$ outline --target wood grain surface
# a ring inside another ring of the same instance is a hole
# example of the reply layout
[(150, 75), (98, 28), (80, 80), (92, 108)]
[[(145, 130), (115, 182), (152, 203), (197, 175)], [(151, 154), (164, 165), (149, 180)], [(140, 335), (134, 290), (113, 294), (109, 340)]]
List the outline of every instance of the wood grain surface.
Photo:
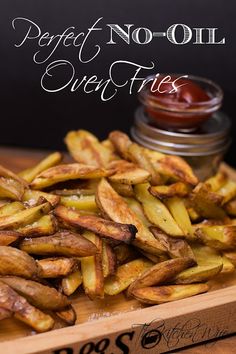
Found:
[[(127, 301), (122, 294), (109, 299), (109, 301), (106, 300), (93, 302), (89, 300), (83, 295), (79, 296), (77, 295), (74, 300), (74, 304), (79, 314), (78, 319), (78, 323), (96, 320), (98, 318), (102, 318), (116, 314), (134, 310), (142, 307), (136, 300), (131, 300)], [(0, 147), (0, 164), (5, 166), (16, 172), (31, 166), (45, 156), (47, 152), (17, 148), (10, 148)], [(236, 353), (236, 335), (230, 335), (230, 336), (220, 339), (183, 349), (167, 352), (170, 353), (199, 354), (211, 353), (216, 354), (225, 354)], [(0, 341), (12, 338), (16, 339), (24, 335), (28, 336), (32, 333), (30, 329), (17, 321), (9, 320), (0, 321)], [(227, 280), (225, 285), (230, 285), (235, 284), (235, 278), (229, 277)], [(220, 287), (219, 282), (215, 281), (212, 285), (213, 290)], [(235, 177), (233, 170), (230, 170), (232, 177)], [(222, 165), (222, 169), (228, 169), (226, 165)], [(0, 352), (3, 353), (0, 346)], [(143, 353), (135, 353), (139, 354)]]

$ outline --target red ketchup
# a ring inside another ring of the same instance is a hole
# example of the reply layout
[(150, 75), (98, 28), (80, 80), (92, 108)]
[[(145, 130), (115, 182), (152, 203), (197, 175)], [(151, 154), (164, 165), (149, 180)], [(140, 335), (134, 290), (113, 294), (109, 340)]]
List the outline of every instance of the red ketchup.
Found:
[(207, 92), (195, 82), (186, 78), (180, 78), (173, 76), (168, 78), (160, 75), (150, 86), (150, 83), (143, 96), (143, 101), (147, 114), (155, 124), (161, 128), (172, 130), (195, 130), (200, 124), (211, 116), (211, 112), (208, 111), (211, 104), (211, 98)]

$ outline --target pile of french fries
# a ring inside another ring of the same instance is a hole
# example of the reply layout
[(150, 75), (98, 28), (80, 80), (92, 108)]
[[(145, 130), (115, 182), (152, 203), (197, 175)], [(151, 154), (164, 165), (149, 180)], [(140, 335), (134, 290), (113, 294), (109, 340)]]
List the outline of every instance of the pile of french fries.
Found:
[(179, 157), (166, 155), (145, 148), (131, 141), (127, 135), (118, 131), (111, 132), (108, 139), (101, 142), (92, 134), (83, 130), (69, 132), (64, 140), (74, 162), (62, 163), (62, 153), (55, 152), (31, 168), (16, 174), (0, 165), (0, 319), (14, 317), (30, 326), (37, 332), (51, 330), (58, 319), (69, 326), (76, 322), (76, 314), (72, 307), (70, 295), (81, 296), (81, 291), (75, 292), (81, 287), (91, 300), (119, 294), (124, 291), (126, 296), (135, 298), (144, 304), (157, 304), (180, 299), (208, 291), (208, 281), (220, 273), (234, 273), (236, 264), (236, 192), (236, 183), (221, 171), (203, 183), (198, 180), (186, 162)]

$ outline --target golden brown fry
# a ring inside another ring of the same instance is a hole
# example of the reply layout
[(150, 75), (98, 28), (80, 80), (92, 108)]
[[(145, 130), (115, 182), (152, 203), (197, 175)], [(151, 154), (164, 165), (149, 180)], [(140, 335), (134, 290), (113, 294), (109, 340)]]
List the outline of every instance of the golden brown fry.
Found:
[(20, 202), (17, 201), (4, 205), (1, 207), (0, 208), (0, 218), (4, 216), (7, 216), (12, 215), (16, 213), (25, 209), (25, 206)]
[(99, 207), (109, 218), (116, 222), (125, 223), (129, 223), (135, 226), (138, 231), (135, 239), (133, 242), (134, 245), (150, 253), (158, 255), (165, 253), (165, 250), (161, 244), (156, 240), (152, 234), (131, 209), (122, 197), (118, 195), (115, 191), (105, 179), (102, 179), (98, 186), (96, 197), (96, 200)]
[(68, 296), (69, 296), (75, 292), (78, 287), (82, 284), (82, 275), (80, 270), (78, 270), (70, 274), (66, 277), (62, 279), (61, 285), (61, 289), (64, 294)]
[(128, 153), (128, 149), (132, 142), (126, 134), (120, 131), (112, 131), (109, 135), (109, 139), (112, 143), (119, 155), (125, 159), (127, 159), (129, 158)]
[(197, 265), (193, 267), (183, 271), (177, 275), (175, 279), (175, 283), (179, 284), (183, 284), (203, 282), (207, 281), (213, 277), (221, 272), (223, 265), (222, 257), (217, 251), (209, 247), (199, 244), (192, 244), (192, 249), (197, 262)]
[(27, 278), (32, 278), (36, 277), (38, 273), (38, 269), (36, 261), (24, 251), (8, 246), (0, 246), (0, 275), (10, 275), (21, 276)]
[(146, 184), (139, 184), (134, 187), (135, 194), (138, 200), (142, 203), (145, 214), (151, 223), (160, 228), (165, 232), (170, 235), (175, 236), (183, 236), (183, 232), (178, 225), (164, 204), (158, 199), (154, 197), (150, 194), (148, 190), (150, 186), (147, 182)]
[(232, 264), (236, 267), (236, 251), (227, 251), (223, 252), (223, 255), (228, 259), (229, 259)]
[(74, 272), (78, 269), (78, 260), (74, 258), (52, 257), (54, 258), (47, 258), (40, 260), (36, 261), (39, 267), (39, 277), (42, 278), (56, 278), (69, 275), (70, 274)]
[(28, 184), (25, 180), (8, 169), (4, 167), (1, 164), (0, 167), (0, 176), (6, 178), (12, 179), (20, 183), (23, 187), (27, 187), (28, 185)]
[(151, 226), (151, 224), (149, 220), (147, 218), (143, 211), (143, 210), (142, 206), (140, 202), (133, 198), (125, 198), (125, 200), (129, 207), (136, 215), (141, 222), (147, 227)]
[(65, 138), (65, 142), (70, 153), (75, 160), (80, 163), (86, 164), (90, 164), (96, 167), (106, 167), (110, 161), (114, 158), (113, 152), (103, 144), (101, 144), (95, 136), (89, 132), (85, 130), (80, 130), (76, 131), (71, 131), (67, 134)]
[(161, 230), (155, 227), (150, 227), (151, 231), (154, 235), (156, 239), (158, 239), (161, 244), (166, 248), (168, 253), (171, 258), (179, 258), (186, 257), (190, 258), (194, 260), (196, 258), (195, 257), (191, 248), (187, 242), (183, 239), (172, 237), (166, 234)]
[(35, 190), (27, 189), (24, 193), (22, 200), (28, 204), (29, 206), (33, 206), (37, 204), (40, 197), (42, 197), (49, 202), (52, 206), (56, 206), (60, 201), (60, 197), (56, 195), (49, 193), (47, 193), (40, 191)]
[(146, 153), (146, 149), (139, 145), (134, 143), (128, 146), (127, 155), (129, 159), (130, 160), (136, 164), (141, 168), (149, 172), (151, 176), (150, 183), (153, 185), (161, 184), (163, 182), (162, 178), (158, 172), (157, 172), (152, 163), (149, 157)]
[(118, 267), (115, 275), (113, 276), (108, 277), (105, 281), (105, 283), (104, 290), (107, 295), (116, 295), (120, 293), (127, 288), (133, 282), (134, 282), (137, 277), (153, 265), (154, 264), (150, 261), (143, 258), (139, 258), (128, 263), (122, 265)]
[(83, 257), (92, 255), (96, 254), (97, 250), (96, 246), (91, 242), (79, 234), (68, 231), (60, 231), (55, 234), (51, 236), (42, 237), (27, 239), (23, 240), (20, 244), (20, 249), (30, 254), (43, 255), (53, 255), (73, 257)]
[(113, 249), (116, 256), (116, 260), (118, 265), (120, 265), (129, 262), (134, 259), (138, 258), (138, 252), (131, 246), (123, 243), (118, 245)]
[(54, 216), (50, 214), (51, 215), (45, 215), (36, 221), (32, 224), (27, 225), (23, 227), (18, 228), (17, 230), (22, 236), (27, 237), (34, 237), (50, 235), (55, 234), (58, 229), (57, 221), (55, 217)]
[(38, 175), (44, 171), (60, 163), (63, 157), (61, 153), (57, 152), (50, 154), (47, 156), (36, 165), (33, 167), (23, 171), (19, 173), (19, 176), (29, 183), (31, 183), (37, 175)]
[(227, 175), (226, 173), (222, 171), (218, 171), (215, 175), (206, 180), (205, 183), (210, 187), (211, 191), (215, 192), (217, 191), (226, 183), (227, 179)]
[(129, 243), (135, 238), (136, 230), (135, 226), (128, 224), (123, 224), (104, 219), (93, 215), (81, 215), (78, 211), (67, 208), (63, 206), (58, 206), (55, 210), (55, 214), (58, 218), (75, 227), (80, 227), (88, 230), (107, 238), (117, 241)]
[(191, 284), (189, 285), (172, 285), (156, 287), (149, 287), (137, 289), (134, 289), (132, 295), (139, 301), (146, 304), (159, 304), (167, 302), (174, 301), (182, 299), (206, 292), (209, 290), (209, 286), (206, 284)]
[(89, 165), (82, 164), (76, 163), (68, 164), (59, 165), (50, 168), (46, 170), (40, 174), (32, 181), (31, 186), (32, 189), (43, 189), (47, 187), (51, 186), (59, 182), (62, 182), (70, 180), (83, 179), (91, 179), (105, 177), (110, 175), (114, 173), (114, 170), (101, 168)]
[(53, 319), (49, 315), (45, 314), (39, 310), (28, 303), (26, 299), (19, 295), (10, 287), (6, 284), (0, 281), (0, 307), (1, 307), (9, 311), (13, 312), (16, 318), (30, 326), (38, 332), (44, 332), (49, 330), (53, 327), (54, 323)]
[(222, 205), (226, 204), (228, 202), (232, 199), (236, 197), (236, 182), (232, 180), (228, 179), (230, 180), (225, 181), (227, 182), (216, 192), (223, 198), (222, 203)]
[(17, 240), (18, 240), (18, 238), (22, 236), (21, 234), (16, 231), (6, 230), (1, 230), (0, 233), (0, 246), (5, 246), (9, 245)]
[(176, 196), (177, 197), (186, 197), (190, 193), (192, 189), (188, 184), (181, 182), (177, 182), (170, 185), (164, 185), (152, 186), (149, 188), (149, 192), (154, 196), (160, 198), (158, 199), (163, 199), (172, 197)]
[(22, 227), (28, 224), (30, 224), (34, 222), (44, 215), (48, 213), (51, 209), (51, 204), (47, 202), (40, 205), (20, 211), (12, 215), (4, 216), (0, 217), (0, 229), (10, 229)]
[(14, 200), (21, 200), (24, 193), (25, 187), (24, 185), (18, 182), (18, 181), (11, 178), (0, 177), (0, 198), (8, 198)]
[(195, 231), (196, 236), (205, 244), (213, 248), (220, 250), (233, 250), (236, 246), (236, 225), (228, 225), (220, 226), (216, 225), (218, 226), (207, 226), (199, 228)]
[(56, 311), (56, 315), (61, 319), (68, 325), (74, 325), (76, 321), (77, 317), (76, 313), (74, 309), (70, 304), (68, 307), (59, 311)]
[(111, 185), (114, 190), (119, 194), (124, 197), (134, 197), (134, 194), (132, 185), (119, 183), (117, 182), (110, 182)]
[(84, 290), (90, 299), (104, 298), (104, 281), (102, 261), (102, 240), (92, 232), (84, 232), (84, 236), (88, 240), (96, 245), (98, 252), (94, 256), (86, 257), (81, 258), (81, 270)]
[(196, 263), (192, 259), (188, 258), (176, 258), (159, 263), (155, 265), (148, 269), (144, 272), (133, 282), (131, 284), (128, 289), (127, 295), (132, 295), (134, 289), (144, 288), (150, 286), (162, 284), (171, 280), (176, 277), (177, 274), (190, 267)]
[(236, 272), (235, 271), (235, 266), (227, 256), (223, 255), (222, 254), (223, 267), (221, 271), (221, 273), (227, 274), (232, 273)]
[(109, 178), (110, 181), (113, 182), (132, 185), (134, 184), (143, 183), (149, 180), (151, 176), (149, 172), (145, 170), (130, 162), (128, 162), (124, 160), (117, 160), (110, 163), (109, 166), (112, 170), (115, 170), (115, 173), (111, 176)]
[(0, 282), (6, 284), (16, 291), (20, 295), (24, 297), (29, 303), (38, 308), (44, 310), (59, 310), (64, 308), (70, 304), (70, 302), (67, 297), (60, 293), (55, 288), (44, 285), (35, 281), (23, 279), (23, 278), (11, 276), (4, 277), (0, 277)]
[(102, 242), (102, 262), (103, 274), (104, 278), (105, 278), (110, 275), (112, 275), (115, 273), (116, 269), (116, 255), (111, 246), (104, 240)]
[(226, 214), (224, 210), (221, 208), (221, 204), (223, 199), (223, 197), (218, 194), (215, 193), (210, 191), (210, 187), (206, 184), (202, 183), (199, 183), (195, 188), (192, 193), (191, 196), (192, 203), (198, 214), (205, 218), (214, 218), (218, 219), (225, 218)]

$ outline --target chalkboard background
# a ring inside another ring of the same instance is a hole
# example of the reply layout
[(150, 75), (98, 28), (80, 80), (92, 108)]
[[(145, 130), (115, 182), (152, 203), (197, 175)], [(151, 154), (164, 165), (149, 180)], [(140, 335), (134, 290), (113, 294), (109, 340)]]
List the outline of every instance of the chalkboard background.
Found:
[[(212, 79), (222, 86), (225, 94), (223, 110), (231, 116), (233, 122), (232, 135), (235, 139), (226, 158), (228, 162), (236, 166), (235, 150), (236, 146), (236, 125), (234, 121), (236, 96), (235, 80), (236, 30), (236, 7), (235, 0), (151, 0), (147, 1), (87, 0), (43, 0), (39, 1), (25, 0), (1, 0), (0, 23), (1, 117), (0, 144), (40, 148), (63, 149), (62, 138), (68, 130), (82, 128), (90, 130), (103, 139), (111, 129), (120, 129), (128, 132), (133, 120), (134, 109), (139, 105), (135, 94), (129, 96), (127, 88), (122, 88), (113, 100), (102, 102), (99, 93), (86, 94), (80, 90), (72, 93), (67, 90), (56, 93), (45, 92), (40, 85), (40, 80), (47, 64), (39, 65), (34, 63), (32, 57), (37, 49), (37, 42), (33, 40), (27, 42), (18, 49), (13, 45), (21, 41), (24, 32), (20, 27), (14, 30), (11, 21), (18, 16), (28, 18), (38, 24), (44, 33), (61, 34), (68, 26), (75, 26), (77, 32), (85, 31), (100, 17), (104, 17), (100, 25), (104, 29), (91, 40), (90, 45), (100, 42), (101, 52), (94, 62), (87, 64), (75, 63), (76, 49), (59, 47), (51, 60), (66, 59), (76, 64), (76, 77), (82, 78), (85, 74), (89, 76), (95, 74), (101, 78), (107, 79), (109, 65), (117, 59), (133, 61), (147, 66), (153, 60), (156, 66), (153, 72), (184, 73), (199, 75)], [(128, 45), (121, 40), (117, 40), (117, 45), (110, 46), (106, 45), (109, 32), (105, 28), (107, 23), (116, 23), (120, 25), (132, 23), (136, 27), (147, 27), (154, 31), (164, 31), (173, 23), (183, 23), (191, 27), (218, 27), (219, 37), (226, 37), (226, 45), (195, 46), (191, 43), (182, 46), (174, 45), (163, 38), (155, 39), (147, 45), (139, 45), (135, 43)], [(128, 68), (120, 72), (121, 79), (125, 79), (130, 73)]]

